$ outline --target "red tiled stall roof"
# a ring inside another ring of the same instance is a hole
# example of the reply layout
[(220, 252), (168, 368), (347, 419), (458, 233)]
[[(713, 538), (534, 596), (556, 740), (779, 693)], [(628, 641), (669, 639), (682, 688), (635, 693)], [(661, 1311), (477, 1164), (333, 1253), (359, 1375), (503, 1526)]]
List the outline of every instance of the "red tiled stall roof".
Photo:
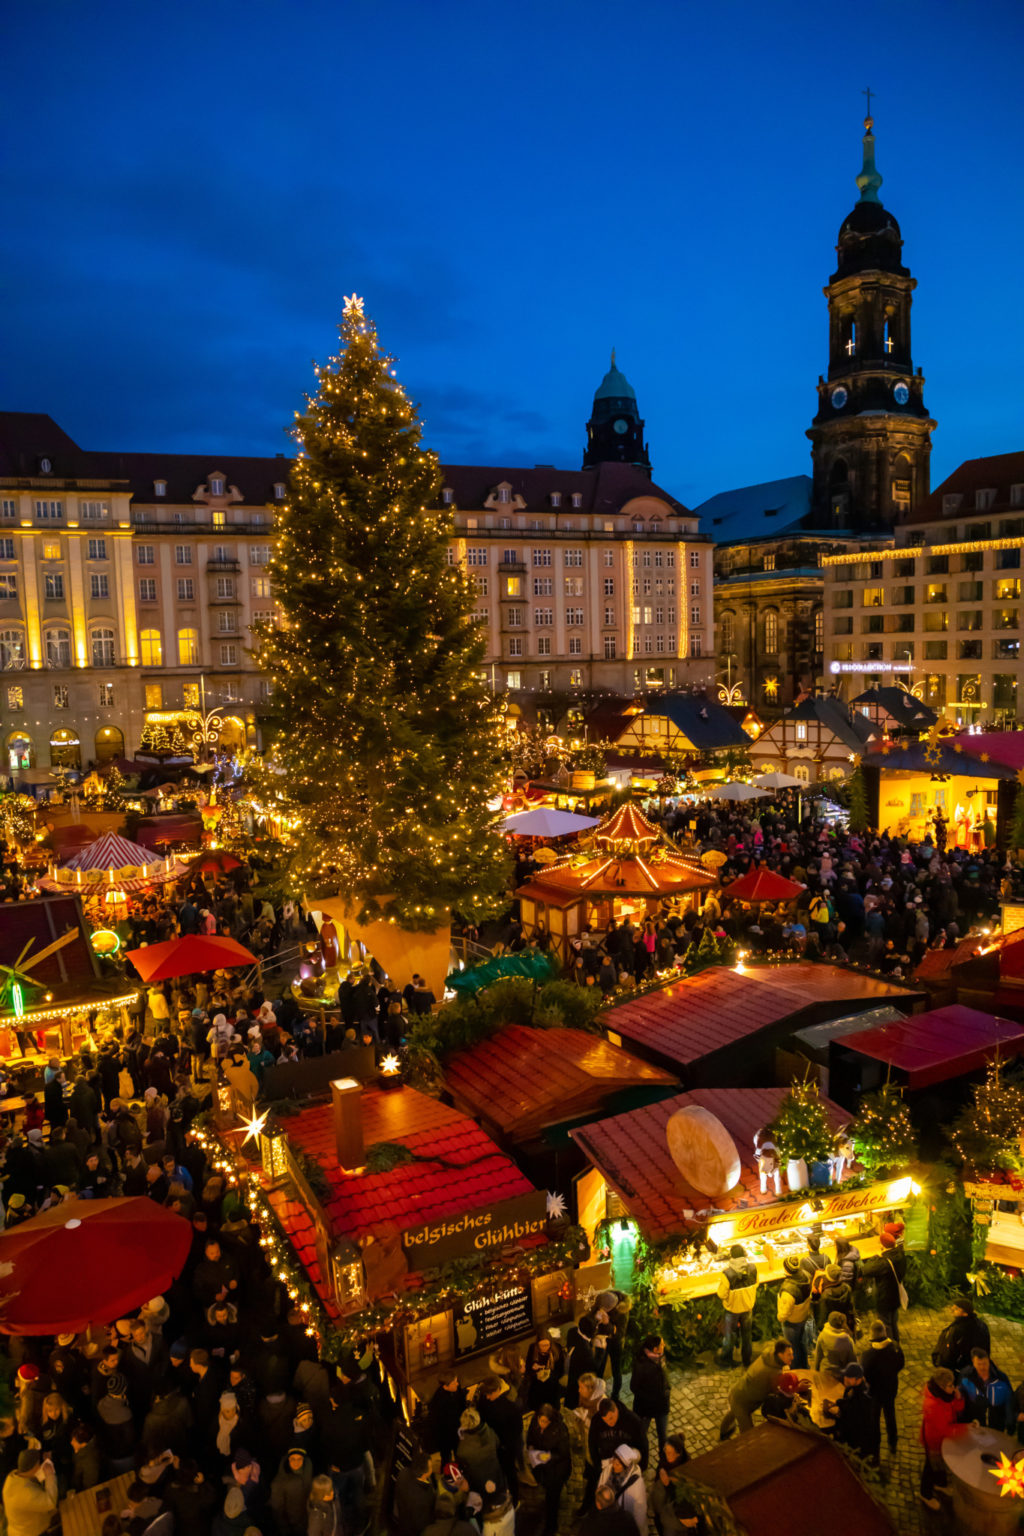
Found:
[(679, 1065), (691, 1065), (810, 1008), (826, 1004), (873, 1003), (896, 996), (911, 1002), (915, 994), (860, 974), (808, 961), (789, 965), (738, 970), (716, 966), (636, 1000), (615, 1007), (604, 1016), (608, 1030)]
[(418, 1160), (378, 1174), (344, 1172), (337, 1164), (331, 1104), (315, 1105), (280, 1121), (293, 1146), (315, 1160), (326, 1174), (329, 1189), (321, 1204), (337, 1235), (355, 1239), (407, 1230), (428, 1222), (530, 1193), (534, 1187), (471, 1118), (408, 1086), (385, 1093), (373, 1087), (362, 1090), (364, 1141), (367, 1148), (378, 1142), (397, 1142), (414, 1151)]
[(923, 1088), (977, 1069), (996, 1054), (1024, 1055), (1024, 1026), (956, 1003), (857, 1034), (849, 1034), (840, 1042), (843, 1048), (880, 1061), (907, 1073), (909, 1089)]
[[(773, 1118), (788, 1090), (784, 1087), (696, 1090), (574, 1129), (569, 1133), (620, 1197), (649, 1240), (665, 1238), (686, 1228), (685, 1210), (702, 1211), (713, 1207), (735, 1209), (772, 1202), (777, 1198), (771, 1190), (762, 1195), (753, 1154), (753, 1135)], [(670, 1116), (684, 1106), (699, 1106), (717, 1117), (734, 1140), (741, 1163), (740, 1187), (732, 1199), (712, 1201), (686, 1185), (669, 1152), (666, 1129)], [(848, 1122), (850, 1117), (838, 1104), (824, 1098), (836, 1129)]]
[(308, 1210), (300, 1201), (291, 1199), (280, 1189), (267, 1190), (267, 1197), (296, 1254), (330, 1317), (336, 1320), (340, 1314), (335, 1300), (331, 1277), (322, 1273), (317, 1255), (313, 1222)]
[(482, 1043), (447, 1058), (444, 1075), (455, 1098), (473, 1114), (484, 1117), (509, 1135), (524, 1136), (578, 1116), (596, 1111), (605, 1099), (621, 1089), (637, 1085), (670, 1085), (677, 1080), (670, 1074), (590, 1032), (570, 1029), (539, 1029), (510, 1024)]

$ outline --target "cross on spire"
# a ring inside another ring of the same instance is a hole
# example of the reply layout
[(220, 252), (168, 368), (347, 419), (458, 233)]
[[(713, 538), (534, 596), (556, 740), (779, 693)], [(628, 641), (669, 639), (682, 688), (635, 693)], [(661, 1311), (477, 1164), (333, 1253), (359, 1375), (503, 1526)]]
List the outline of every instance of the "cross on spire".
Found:
[(869, 87), (861, 93), (865, 95), (867, 104), (866, 111), (866, 122), (869, 127), (872, 123), (871, 110), (871, 98), (873, 93)]

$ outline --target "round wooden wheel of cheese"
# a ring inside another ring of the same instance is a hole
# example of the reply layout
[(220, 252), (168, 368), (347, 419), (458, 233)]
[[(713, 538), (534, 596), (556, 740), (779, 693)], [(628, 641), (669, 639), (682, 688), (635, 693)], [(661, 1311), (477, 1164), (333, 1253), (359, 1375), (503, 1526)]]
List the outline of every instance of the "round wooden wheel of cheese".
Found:
[(669, 1150), (674, 1163), (687, 1184), (699, 1193), (711, 1197), (723, 1196), (739, 1181), (741, 1170), (740, 1159), (733, 1139), (717, 1117), (699, 1106), (686, 1106), (676, 1111), (668, 1121), (666, 1129)]

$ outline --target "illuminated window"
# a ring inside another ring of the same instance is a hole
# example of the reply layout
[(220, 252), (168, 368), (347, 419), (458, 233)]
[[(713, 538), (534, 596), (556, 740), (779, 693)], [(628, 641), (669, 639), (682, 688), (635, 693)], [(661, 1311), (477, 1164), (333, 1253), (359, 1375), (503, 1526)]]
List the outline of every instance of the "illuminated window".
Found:
[(251, 578), (251, 587), (252, 595), (257, 598), (269, 598), (271, 594), (271, 586), (269, 578), (264, 576), (255, 576)]
[(212, 516), (212, 523), (215, 528), (220, 528), (226, 526), (227, 519), (225, 510), (214, 510)]
[(7, 709), (15, 711), (23, 709), (24, 705), (24, 699), (23, 690), (20, 685), (9, 685), (6, 691), (7, 703)]
[(504, 596), (510, 598), (520, 598), (523, 594), (523, 587), (522, 578), (518, 576), (506, 576), (504, 580), (505, 591)]
[(521, 672), (517, 670), (513, 670), (506, 673), (506, 685), (509, 690), (519, 690), (522, 686)]
[(7, 629), (0, 631), (0, 668), (7, 669), (19, 669), (25, 666), (25, 650), (23, 633), (16, 629)]
[(821, 609), (817, 609), (814, 615), (814, 648), (815, 652), (822, 652), (824, 648), (824, 611)]
[[(61, 556), (61, 547), (59, 542), (44, 542), (43, 547), (43, 558), (47, 560), (58, 560)], [(10, 554), (6, 555), (6, 558), (13, 558), (13, 541), (7, 541), (11, 546)], [(4, 542), (0, 540), (0, 545)]]
[(162, 685), (158, 683), (146, 683), (144, 687), (144, 705), (147, 710), (159, 710), (163, 708), (163, 694)]
[(199, 665), (199, 633), (195, 628), (183, 628), (177, 632), (179, 664), (191, 666)]
[(162, 666), (162, 639), (159, 629), (144, 629), (140, 635), (141, 663), (145, 666)]
[(735, 616), (731, 613), (722, 614), (721, 625), (721, 647), (724, 653), (732, 653), (735, 648)]
[(54, 709), (67, 709), (69, 706), (69, 692), (67, 686), (61, 683), (53, 684), (52, 699), (52, 704)]
[(764, 554), (763, 561), (763, 569), (766, 571), (774, 571), (776, 568), (776, 556), (774, 553)]
[(764, 616), (763, 624), (764, 648), (766, 652), (773, 654), (777, 652), (779, 628), (778, 623), (778, 613), (773, 610), (767, 610)]
[(199, 708), (200, 702), (200, 687), (198, 683), (191, 683), (187, 682), (183, 686), (182, 694), (184, 707), (191, 709)]
[(574, 668), (570, 670), (569, 683), (570, 687), (580, 687), (582, 684), (582, 669), (578, 668)]

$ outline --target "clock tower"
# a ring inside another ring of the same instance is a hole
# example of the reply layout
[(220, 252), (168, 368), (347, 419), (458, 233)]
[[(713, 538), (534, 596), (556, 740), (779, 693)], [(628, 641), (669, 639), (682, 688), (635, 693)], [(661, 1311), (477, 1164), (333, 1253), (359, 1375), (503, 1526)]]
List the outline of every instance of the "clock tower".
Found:
[(651, 476), (651, 464), (643, 435), (645, 422), (640, 418), (634, 390), (617, 367), (614, 348), (611, 354), (611, 365), (595, 394), (590, 420), (586, 423), (587, 439), (582, 468), (589, 469), (606, 462), (630, 464)]
[(837, 246), (837, 268), (824, 291), (829, 309), (829, 361), (827, 378), (818, 377), (818, 411), (809, 432), (813, 465), (812, 516), (814, 528), (856, 531), (886, 530), (904, 519), (929, 493), (930, 438), (936, 424), (923, 404), (923, 372), (914, 370), (911, 351), (911, 298), (916, 282), (902, 262), (902, 238), (897, 220), (883, 207), (878, 194), (883, 179), (876, 169), (873, 119), (865, 118), (862, 170), (856, 179), (861, 197), (840, 228)]

